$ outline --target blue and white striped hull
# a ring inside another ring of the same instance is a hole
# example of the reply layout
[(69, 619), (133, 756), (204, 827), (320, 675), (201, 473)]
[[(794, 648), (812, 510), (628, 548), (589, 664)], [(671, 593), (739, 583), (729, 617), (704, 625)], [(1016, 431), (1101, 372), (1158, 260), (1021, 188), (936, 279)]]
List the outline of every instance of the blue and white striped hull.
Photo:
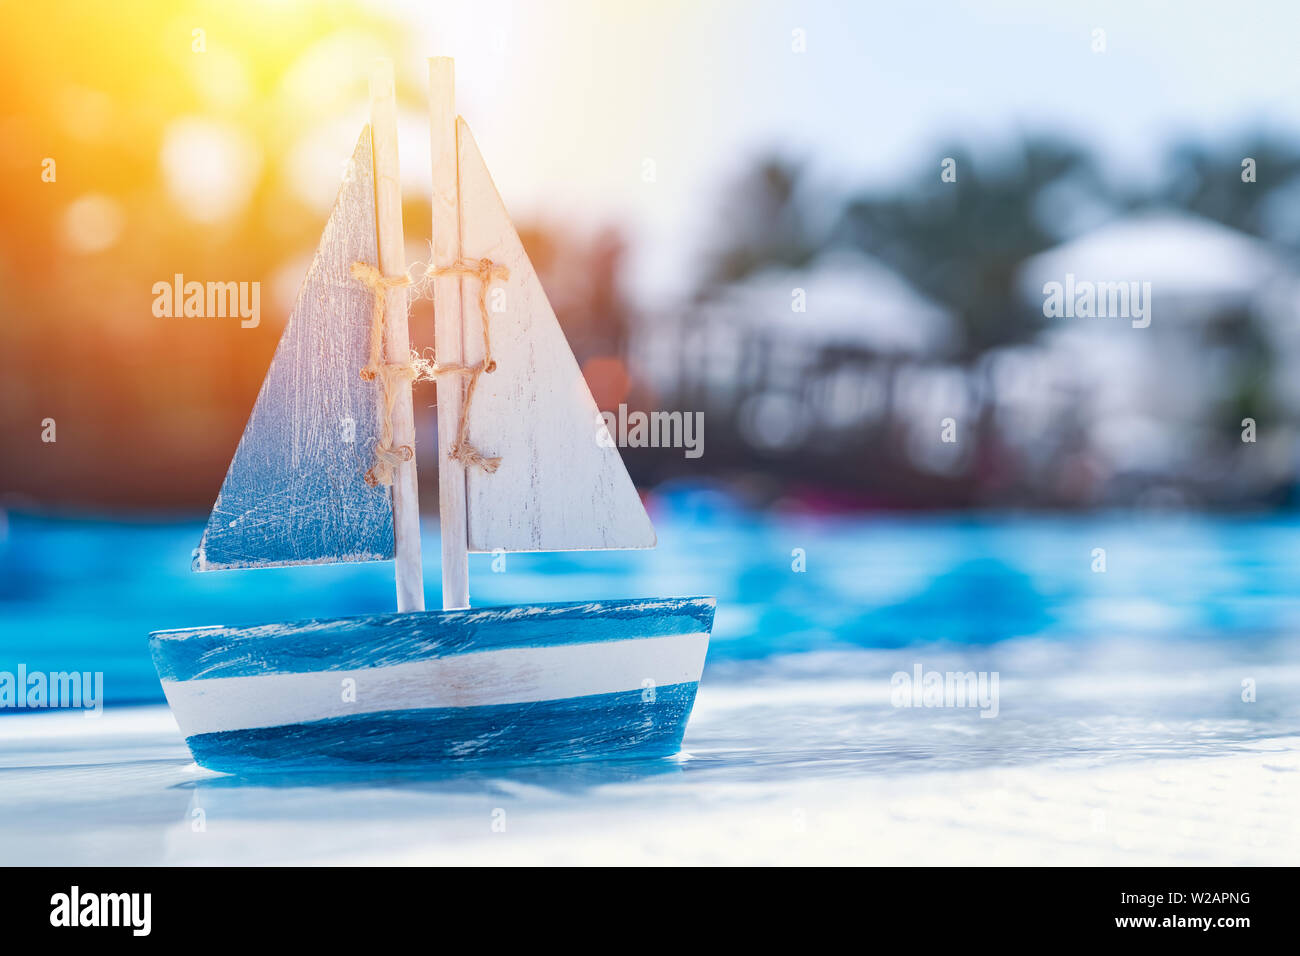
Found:
[(516, 762), (669, 755), (679, 749), (703, 667), (716, 601), (711, 598), (633, 600), (400, 613), (244, 627), (210, 627), (156, 632), (150, 636), (151, 652), (170, 706), (197, 762), (210, 769), (233, 772), (468, 761)]

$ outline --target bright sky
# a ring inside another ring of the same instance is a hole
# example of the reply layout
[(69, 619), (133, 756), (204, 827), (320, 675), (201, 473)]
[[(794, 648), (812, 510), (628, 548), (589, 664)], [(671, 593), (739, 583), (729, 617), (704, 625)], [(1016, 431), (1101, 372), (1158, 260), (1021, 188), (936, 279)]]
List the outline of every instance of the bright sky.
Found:
[[(1158, 159), (1169, 138), (1192, 131), (1215, 140), (1240, 129), (1300, 130), (1300, 73), (1294, 69), (1294, 38), (1300, 34), (1300, 4), (1285, 2), (1076, 2), (1032, 0), (878, 3), (711, 0), (551, 0), (546, 2), (371, 0), (413, 24), (407, 69), (419, 77), (426, 53), (456, 56), (459, 104), (515, 218), (619, 223), (635, 241), (634, 282), (652, 300), (681, 287), (701, 246), (719, 230), (717, 191), (761, 150), (809, 158), (820, 177), (839, 185), (880, 183), (915, 173), (915, 163), (938, 164), (940, 144), (959, 138), (975, 149), (999, 145), (1018, 130), (1047, 127), (1095, 145), (1118, 176), (1159, 177)], [(416, 114), (404, 130), (403, 161), (415, 190), (427, 181), (427, 127)], [(791, 52), (795, 29), (806, 30), (806, 53)], [(1091, 52), (1095, 28), (1105, 30), (1106, 52)], [(645, 160), (654, 160), (655, 182), (644, 182)]]

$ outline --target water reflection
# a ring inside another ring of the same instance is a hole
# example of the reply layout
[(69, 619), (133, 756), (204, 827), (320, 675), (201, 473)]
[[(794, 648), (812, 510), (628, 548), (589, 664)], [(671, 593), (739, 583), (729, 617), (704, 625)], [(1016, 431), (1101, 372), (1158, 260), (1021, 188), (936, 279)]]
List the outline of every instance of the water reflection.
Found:
[(172, 785), (176, 788), (215, 793), (226, 790), (286, 790), (304, 788), (316, 791), (323, 789), (342, 793), (381, 790), (401, 790), (413, 793), (438, 794), (510, 794), (523, 788), (577, 797), (598, 787), (645, 782), (654, 779), (681, 775), (692, 758), (681, 755), (669, 758), (583, 761), (573, 763), (470, 765), (434, 767), (379, 768), (369, 765), (326, 771), (206, 775)]

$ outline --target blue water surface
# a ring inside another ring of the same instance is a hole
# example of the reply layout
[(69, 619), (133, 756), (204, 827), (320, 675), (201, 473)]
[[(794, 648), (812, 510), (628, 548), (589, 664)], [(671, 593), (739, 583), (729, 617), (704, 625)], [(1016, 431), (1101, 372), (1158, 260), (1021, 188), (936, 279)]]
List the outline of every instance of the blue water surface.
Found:
[[(705, 675), (706, 680), (737, 680), (773, 659), (819, 652), (926, 645), (981, 646), (1028, 637), (1068, 643), (1105, 635), (1135, 642), (1249, 642), (1294, 633), (1300, 622), (1300, 519), (1292, 515), (1213, 517), (1123, 514), (1051, 517), (1014, 515), (810, 516), (746, 511), (717, 492), (695, 489), (658, 496), (652, 508), (660, 543), (655, 551), (471, 555), (471, 594), (476, 605), (652, 596), (715, 595), (719, 608)], [(163, 700), (145, 641), (152, 630), (213, 624), (239, 625), (392, 610), (392, 566), (389, 562), (195, 574), (189, 558), (202, 530), (202, 520), (102, 520), (9, 513), (0, 534), (0, 669), (103, 671), (108, 706)], [(425, 526), (426, 586), (430, 607), (439, 604), (438, 528)]]
[[(790, 862), (982, 864), (1293, 864), (1300, 850), (1294, 810), (1300, 800), (1300, 522), (1292, 514), (1212, 517), (1171, 514), (850, 516), (746, 511), (715, 491), (683, 488), (651, 499), (660, 545), (656, 551), (471, 556), (471, 591), (475, 605), (705, 594), (719, 599), (714, 634), (681, 754), (668, 758), (483, 768), (436, 763), (412, 773), (218, 775), (196, 766), (163, 700), (146, 645), (151, 630), (211, 624), (235, 625), (392, 610), (392, 563), (193, 574), (189, 562), (202, 520), (111, 521), (11, 513), (0, 524), (0, 671), (102, 671), (108, 706), (101, 712), (0, 710), (0, 864)], [(991, 697), (932, 705), (896, 693), (897, 678), (923, 672), (998, 678)], [(438, 605), (437, 525), (428, 525), (425, 543), (428, 604)]]

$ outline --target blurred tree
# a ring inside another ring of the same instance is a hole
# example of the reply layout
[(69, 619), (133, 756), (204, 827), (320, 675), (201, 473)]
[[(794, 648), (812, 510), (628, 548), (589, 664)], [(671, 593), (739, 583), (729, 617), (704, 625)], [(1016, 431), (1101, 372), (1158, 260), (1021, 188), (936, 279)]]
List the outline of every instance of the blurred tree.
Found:
[(811, 221), (816, 203), (806, 187), (803, 164), (777, 155), (761, 158), (747, 169), (724, 196), (719, 219), (727, 228), (715, 252), (710, 255), (700, 291), (706, 295), (711, 288), (742, 279), (769, 266), (778, 265), (801, 267), (812, 261), (824, 246), (824, 240), (818, 237)]
[[(1290, 248), (1291, 253), (1300, 252), (1300, 228), (1278, 228), (1274, 209), (1280, 202), (1286, 205), (1292, 223), (1298, 210), (1295, 198), (1287, 196), (1300, 182), (1300, 150), (1294, 142), (1259, 133), (1230, 145), (1213, 145), (1191, 140), (1180, 142), (1171, 148), (1167, 165), (1171, 173), (1153, 195), (1132, 197), (1131, 205), (1171, 205), (1217, 221), (1244, 232), (1272, 239)], [(1253, 161), (1249, 180), (1243, 180), (1243, 165), (1248, 159)]]
[(1001, 162), (982, 170), (963, 149), (953, 147), (936, 154), (956, 159), (957, 181), (941, 182), (937, 165), (896, 190), (882, 195), (862, 194), (848, 199), (833, 241), (871, 253), (891, 265), (920, 290), (948, 307), (958, 320), (962, 338), (958, 345), (961, 355), (970, 361), (992, 348), (1030, 338), (1040, 326), (1042, 316), (1024, 308), (1014, 286), (1016, 271), (1026, 258), (1056, 243), (1059, 237), (1043, 214), (1043, 198), (1051, 188), (1070, 183), (1072, 196), (1105, 197), (1107, 190), (1091, 156), (1078, 147), (1047, 136), (1032, 136), (1006, 154)]
[[(211, 501), (287, 315), (274, 282), (277, 268), (302, 275), (294, 258), (311, 254), (325, 221), (313, 200), (320, 192), (301, 185), (304, 167), (336, 177), (348, 155), (311, 147), (346, 114), (364, 116), (367, 73), (375, 55), (400, 51), (408, 41), (400, 24), (354, 1), (308, 6), (190, 0), (142, 0), (128, 4), (5, 4), (0, 50), (5, 79), (0, 85), (0, 336), (0, 494), (71, 503), (172, 507)], [(180, 273), (189, 279), (262, 283), (261, 324), (246, 330), (236, 320), (159, 318), (152, 314), (153, 285)], [(41, 443), (39, 422), (47, 416), (58, 420), (57, 443)], [(418, 103), (423, 92), (406, 88), (398, 93)]]

